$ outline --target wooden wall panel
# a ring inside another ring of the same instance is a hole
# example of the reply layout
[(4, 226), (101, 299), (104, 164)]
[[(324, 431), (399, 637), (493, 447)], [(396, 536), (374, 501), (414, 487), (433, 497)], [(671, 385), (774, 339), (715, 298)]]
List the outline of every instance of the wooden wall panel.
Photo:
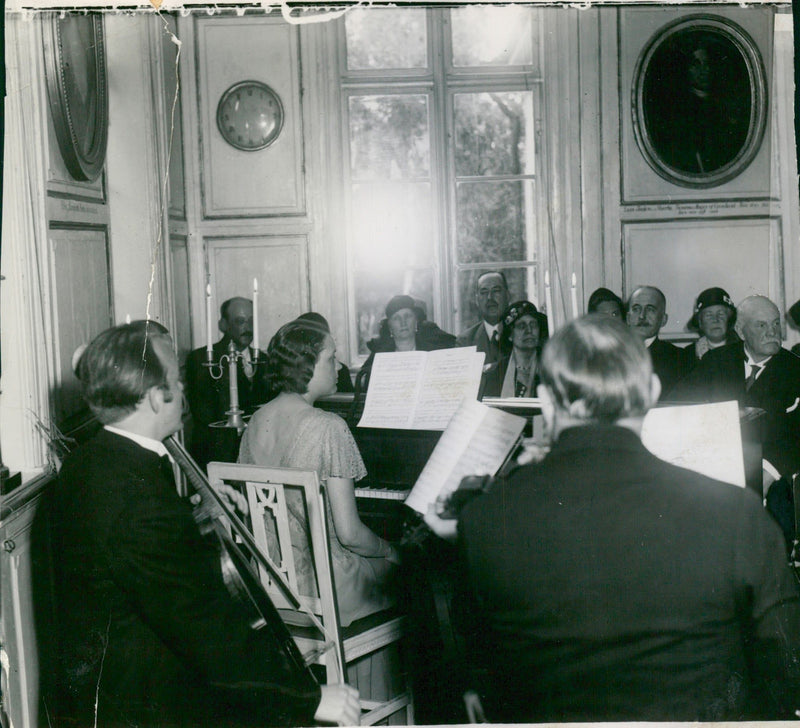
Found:
[(659, 176), (648, 164), (635, 139), (632, 117), (632, 96), (637, 59), (655, 33), (672, 21), (696, 15), (725, 18), (734, 22), (747, 32), (760, 49), (765, 68), (768, 89), (772, 89), (772, 11), (767, 8), (731, 8), (719, 7), (690, 9), (664, 6), (657, 9), (627, 8), (620, 11), (619, 45), (620, 61), (620, 80), (619, 97), (621, 124), (622, 202), (668, 201), (754, 197), (767, 197), (770, 189), (771, 143), (769, 112), (767, 126), (759, 151), (748, 167), (735, 178), (718, 186), (704, 189), (694, 189), (675, 184)]
[(783, 299), (778, 268), (772, 261), (780, 260), (781, 238), (778, 221), (770, 219), (737, 220), (720, 221), (688, 221), (628, 223), (623, 226), (624, 250), (625, 291), (628, 295), (637, 284), (652, 284), (662, 289), (667, 299), (668, 324), (661, 330), (664, 336), (685, 334), (687, 321), (691, 318), (694, 301), (699, 292), (711, 286), (720, 286), (726, 289), (736, 303), (752, 293), (767, 295), (780, 306)]
[(192, 348), (192, 329), (189, 254), (186, 236), (172, 234), (170, 240), (170, 249), (171, 287), (174, 305), (175, 323), (173, 330), (173, 338), (176, 345), (180, 362), (183, 363), (186, 355)]
[(49, 237), (52, 255), (51, 286), (54, 319), (55, 399), (56, 421), (62, 423), (85, 410), (85, 404), (80, 395), (77, 381), (72, 370), (72, 358), (76, 349), (90, 340), (113, 323), (111, 299), (107, 233), (103, 228), (50, 229)]
[[(254, 277), (258, 280), (259, 292), (259, 347), (265, 350), (270, 339), (279, 327), (308, 309), (309, 296), (308, 290), (307, 251), (308, 241), (306, 235), (276, 235), (270, 236), (227, 238), (210, 238), (206, 240), (209, 270), (212, 282), (212, 295), (217, 314), (220, 304), (225, 300), (234, 296), (252, 297)], [(216, 332), (216, 322), (211, 328)]]
[[(303, 177), (303, 135), (300, 104), (298, 29), (279, 18), (205, 18), (196, 19), (197, 94), (199, 109), (202, 168), (203, 214), (206, 218), (270, 216), (305, 213)], [(278, 138), (269, 146), (261, 150), (248, 152), (237, 150), (223, 140), (216, 126), (217, 105), (223, 93), (232, 85), (243, 80), (256, 80), (268, 84), (281, 98), (285, 115), (283, 128)]]

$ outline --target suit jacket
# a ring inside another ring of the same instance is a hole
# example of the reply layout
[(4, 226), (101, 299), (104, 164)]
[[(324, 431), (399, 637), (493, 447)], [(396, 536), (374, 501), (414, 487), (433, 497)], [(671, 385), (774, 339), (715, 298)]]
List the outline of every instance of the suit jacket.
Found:
[(483, 320), (479, 322), (466, 330), (457, 336), (455, 345), (458, 347), (471, 346), (476, 346), (477, 351), (486, 353), (484, 365), (492, 364), (500, 359), (504, 355), (510, 354), (511, 348), (510, 344), (503, 342), (502, 336), (497, 344), (493, 344), (487, 335)]
[(666, 463), (651, 455), (632, 431), (609, 424), (566, 429), (542, 463), (526, 465), (465, 506), (459, 521), (459, 539), (478, 622), (466, 637), (485, 673), (485, 706), (489, 722), (714, 720), (788, 717), (800, 702), (800, 591), (786, 563), (782, 534), (754, 493)]
[(656, 338), (648, 348), (653, 364), (653, 369), (661, 381), (661, 393), (660, 400), (670, 399), (670, 393), (675, 384), (683, 378), (686, 364), (686, 357), (684, 350), (666, 341)]
[(68, 457), (53, 488), (45, 494), (36, 516), (34, 546), (38, 564), (47, 545), (52, 549), (56, 623), (53, 632), (58, 639), (38, 640), (45, 672), (44, 693), (53, 725), (92, 725), (97, 688), (99, 725), (215, 726), (220, 725), (310, 725), (320, 697), (319, 686), (296, 678), (266, 631), (250, 628), (251, 614), (230, 596), (221, 574), (219, 552), (201, 536), (188, 503), (178, 497), (172, 475), (154, 453), (121, 436), (104, 430)]
[(763, 456), (775, 466), (782, 476), (787, 477), (800, 470), (800, 358), (783, 348), (767, 362), (765, 368), (749, 390), (745, 392), (745, 353), (742, 341), (709, 352), (674, 390), (671, 398), (680, 401), (717, 402), (735, 400), (742, 406), (752, 406), (765, 410), (766, 416), (762, 439)]
[[(226, 419), (226, 412), (230, 409), (229, 370), (227, 363), (222, 368), (220, 379), (211, 378), (208, 367), (202, 365), (206, 360), (206, 348), (199, 348), (190, 352), (186, 360), (185, 371), (186, 394), (192, 416), (192, 435), (189, 449), (201, 468), (212, 460), (235, 461), (238, 451), (238, 439), (235, 430), (213, 430), (208, 427), (211, 423)], [(265, 355), (260, 352), (259, 365), (255, 367), (253, 379), (249, 379), (245, 374), (241, 360), (237, 364), (237, 378), (239, 405), (245, 415), (252, 414), (256, 408), (267, 401), (269, 395), (266, 374), (267, 370)], [(224, 338), (213, 346), (214, 361), (219, 362), (222, 355), (227, 354), (228, 340)], [(255, 361), (255, 351), (251, 346), (250, 351), (251, 361)]]

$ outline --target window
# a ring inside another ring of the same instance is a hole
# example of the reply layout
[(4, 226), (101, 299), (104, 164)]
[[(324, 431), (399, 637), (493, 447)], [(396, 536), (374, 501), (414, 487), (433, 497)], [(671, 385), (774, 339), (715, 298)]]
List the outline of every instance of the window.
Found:
[(396, 293), (408, 293), (424, 303), (429, 317), (454, 334), (478, 320), (474, 300), (475, 278), (484, 270), (504, 270), (513, 296), (538, 302), (536, 280), (540, 245), (537, 130), (541, 98), (539, 11), (531, 7), (482, 7), (443, 8), (378, 8), (353, 10), (345, 16), (341, 88), (346, 127), (346, 184), (349, 287), (357, 328), (352, 355), (363, 358), (368, 352), (366, 343), (375, 335), (387, 301)]

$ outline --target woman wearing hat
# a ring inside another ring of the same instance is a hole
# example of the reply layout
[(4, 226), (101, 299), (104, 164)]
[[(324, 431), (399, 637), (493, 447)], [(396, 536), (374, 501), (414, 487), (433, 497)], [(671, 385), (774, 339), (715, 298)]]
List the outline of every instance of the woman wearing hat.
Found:
[(357, 389), (362, 391), (366, 389), (375, 354), (383, 352), (415, 351), (428, 351), (455, 347), (456, 337), (444, 331), (434, 323), (427, 320), (424, 312), (413, 297), (406, 295), (396, 295), (390, 299), (385, 309), (386, 317), (380, 321), (378, 336), (366, 343), (371, 353), (357, 376)]
[(501, 319), (503, 323), (502, 337), (511, 345), (511, 353), (486, 369), (482, 378), (480, 397), (489, 396), (513, 398), (514, 397), (535, 397), (539, 378), (539, 363), (542, 347), (548, 336), (547, 317), (538, 311), (535, 305), (527, 301), (518, 301), (509, 305)]
[(736, 320), (736, 310), (731, 298), (723, 288), (713, 287), (703, 291), (698, 297), (694, 309), (694, 313), (688, 324), (689, 329), (698, 332), (700, 336), (697, 341), (685, 348), (686, 356), (685, 363), (688, 371), (711, 349), (738, 342), (739, 339), (733, 328)]

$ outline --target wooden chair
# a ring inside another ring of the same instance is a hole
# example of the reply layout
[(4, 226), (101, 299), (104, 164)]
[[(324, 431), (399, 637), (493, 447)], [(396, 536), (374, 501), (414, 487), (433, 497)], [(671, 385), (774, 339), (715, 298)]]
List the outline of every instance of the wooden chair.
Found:
[[(328, 537), (324, 491), (315, 471), (213, 462), (208, 465), (209, 482), (237, 482), (245, 484), (254, 539), (266, 556), (272, 570), (258, 565), (261, 580), (308, 663), (324, 666), (326, 683), (348, 683), (348, 667), (361, 658), (395, 646), (402, 637), (405, 619), (391, 610), (367, 616), (344, 628), (339, 622)], [(286, 495), (293, 490), (301, 493), (306, 514), (315, 579), (310, 586), (296, 568)], [(385, 700), (362, 699), (361, 725), (372, 725), (393, 716), (395, 720), (402, 717), (401, 724), (413, 725), (413, 704), (407, 680), (403, 679), (401, 691)]]

